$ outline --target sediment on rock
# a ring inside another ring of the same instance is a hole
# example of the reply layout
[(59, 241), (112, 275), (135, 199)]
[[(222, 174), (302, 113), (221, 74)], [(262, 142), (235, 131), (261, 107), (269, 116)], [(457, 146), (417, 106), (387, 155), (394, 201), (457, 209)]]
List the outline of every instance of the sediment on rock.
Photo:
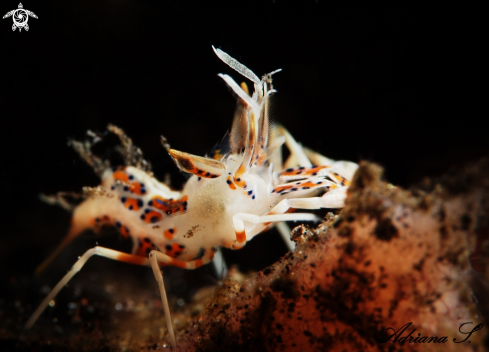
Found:
[[(469, 342), (457, 343), (468, 337), (459, 331), (469, 331), (482, 322), (489, 310), (486, 302), (488, 274), (489, 229), (487, 215), (489, 211), (489, 161), (483, 160), (478, 165), (470, 166), (456, 174), (446, 176), (438, 183), (432, 181), (429, 191), (417, 189), (408, 192), (381, 180), (382, 169), (375, 164), (362, 163), (353, 180), (348, 195), (346, 206), (336, 219), (325, 222), (315, 229), (301, 226), (294, 229), (292, 235), (297, 244), (295, 252), (288, 254), (277, 263), (240, 283), (228, 279), (210, 302), (192, 329), (179, 332), (179, 351), (251, 351), (310, 351), (314, 350), (329, 351), (353, 350), (372, 351), (412, 350), (481, 351), (487, 348), (487, 327), (473, 333)], [(412, 337), (426, 343), (399, 343), (400, 339), (414, 330)], [(401, 335), (398, 329), (412, 322)], [(474, 323), (460, 328), (466, 322)]]

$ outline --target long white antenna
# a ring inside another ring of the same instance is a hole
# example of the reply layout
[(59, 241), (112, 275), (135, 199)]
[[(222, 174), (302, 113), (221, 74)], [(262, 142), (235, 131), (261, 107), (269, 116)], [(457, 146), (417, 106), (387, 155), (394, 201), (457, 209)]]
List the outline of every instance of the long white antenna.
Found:
[(235, 59), (230, 56), (226, 53), (219, 49), (216, 49), (213, 45), (212, 47), (217, 56), (225, 63), (245, 77), (249, 79), (253, 82), (258, 85), (262, 82), (261, 81), (256, 74)]

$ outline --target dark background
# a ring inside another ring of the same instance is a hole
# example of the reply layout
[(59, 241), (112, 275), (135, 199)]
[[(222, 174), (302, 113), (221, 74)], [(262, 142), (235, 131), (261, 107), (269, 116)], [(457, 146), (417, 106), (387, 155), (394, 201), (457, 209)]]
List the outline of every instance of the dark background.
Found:
[[(199, 155), (205, 154), (221, 139), (231, 124), (235, 99), (217, 73), (228, 73), (240, 83), (241, 77), (220, 61), (212, 51), (211, 45), (220, 48), (260, 75), (282, 67), (284, 71), (274, 76), (275, 94), (272, 115), (302, 143), (334, 159), (375, 161), (384, 166), (386, 178), (392, 183), (405, 187), (418, 183), (426, 176), (437, 176), (487, 154), (487, 108), (481, 109), (482, 69), (483, 49), (488, 43), (481, 39), (482, 22), (477, 18), (482, 9), (414, 6), (333, 9), (324, 1), (255, 1), (229, 2), (221, 6), (205, 2), (133, 0), (22, 1), (24, 8), (34, 12), (40, 19), (29, 18), (29, 32), (11, 31), (12, 18), (0, 20), (0, 90), (1, 142), (0, 187), (1, 197), (0, 280), (7, 288), (0, 296), (0, 311), (9, 316), (14, 306), (26, 316), (43, 297), (40, 289), (44, 284), (53, 285), (80, 255), (97, 240), (89, 233), (71, 245), (43, 275), (34, 278), (34, 267), (51, 252), (68, 229), (69, 213), (38, 201), (38, 194), (81, 190), (82, 186), (98, 184), (98, 179), (67, 144), (68, 137), (82, 139), (87, 129), (103, 131), (109, 122), (123, 127), (152, 163), (156, 176), (161, 179), (169, 171), (176, 186), (184, 181), (158, 140), (163, 133), (174, 148)], [(274, 261), (286, 251), (275, 235), (263, 235), (256, 239), (244, 250), (226, 255), (228, 260), (239, 264), (242, 270), (257, 270)], [(153, 280), (150, 270), (97, 258), (87, 264), (87, 274), (107, 270), (123, 281), (137, 275), (143, 284)], [(97, 239), (100, 244), (128, 250), (130, 246), (113, 235)], [(18, 7), (17, 1), (2, 1), (0, 12), (5, 13)], [(173, 291), (184, 296), (189, 294), (191, 285), (180, 282)], [(204, 268), (198, 279), (206, 283), (216, 282), (210, 271)], [(183, 272), (169, 275), (186, 277)]]

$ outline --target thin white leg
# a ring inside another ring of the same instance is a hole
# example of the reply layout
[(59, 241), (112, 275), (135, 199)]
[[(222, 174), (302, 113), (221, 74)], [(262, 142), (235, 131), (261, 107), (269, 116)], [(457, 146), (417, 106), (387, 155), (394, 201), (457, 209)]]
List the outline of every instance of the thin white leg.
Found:
[(176, 351), (177, 346), (171, 318), (166, 292), (164, 285), (162, 272), (159, 267), (159, 263), (163, 263), (174, 266), (186, 269), (195, 269), (211, 261), (214, 255), (214, 252), (209, 252), (201, 259), (192, 260), (188, 262), (176, 259), (158, 251), (152, 250), (149, 255), (149, 260), (156, 280), (158, 284), (163, 305), (167, 327), (170, 337), (172, 348)]
[(267, 149), (267, 157), (269, 161), (273, 166), (273, 171), (276, 172), (280, 172), (282, 169), (283, 160), (282, 155), (282, 146), (285, 142), (285, 137), (283, 136), (277, 136), (270, 144)]
[(148, 258), (135, 256), (125, 253), (102, 247), (95, 247), (90, 249), (83, 254), (73, 266), (70, 270), (58, 283), (51, 291), (36, 310), (27, 322), (25, 326), (27, 329), (31, 328), (34, 323), (45, 309), (49, 303), (59, 292), (85, 264), (92, 256), (96, 255), (115, 260), (127, 262), (142, 265), (149, 265), (149, 261)]
[[(239, 249), (243, 247), (246, 243), (247, 239), (245, 228), (244, 221), (256, 224), (263, 224), (267, 225), (272, 222), (291, 221), (317, 221), (321, 220), (314, 214), (300, 213), (295, 213), (279, 214), (260, 216), (252, 214), (244, 213), (238, 213), (233, 216), (233, 224), (236, 235), (236, 241), (232, 248), (235, 249)], [(267, 226), (263, 226), (264, 229)], [(259, 233), (259, 231), (255, 233)]]
[(290, 239), (290, 235), (291, 231), (288, 225), (284, 222), (280, 222), (275, 225), (282, 238), (284, 242), (287, 246), (290, 252), (293, 252), (295, 249), (295, 242), (294, 242)]
[[(321, 197), (300, 198), (294, 199), (285, 199), (279, 202), (270, 212), (268, 216), (274, 214), (278, 214), (289, 215), (284, 213), (290, 208), (303, 209), (337, 208), (342, 208), (344, 205), (344, 201), (346, 197), (346, 187), (339, 187), (341, 188), (334, 189), (326, 193)], [(295, 243), (290, 240), (290, 228), (285, 223), (281, 222), (276, 224), (276, 227), (290, 251), (294, 251), (295, 247)]]
[(279, 133), (285, 136), (286, 140), (285, 143), (286, 145), (297, 162), (299, 166), (309, 167), (312, 166), (311, 161), (310, 163), (309, 159), (304, 152), (302, 146), (295, 141), (295, 140), (290, 134), (284, 127), (280, 126), (279, 129)]
[[(164, 285), (163, 276), (162, 272), (158, 264), (157, 255), (158, 252), (154, 250), (150, 252), (149, 257), (152, 269), (159, 288), (165, 316), (165, 319), (170, 338), (172, 349), (176, 351), (177, 345), (172, 323), (170, 310), (167, 297), (166, 292)], [(168, 257), (167, 255), (161, 254)]]
[(336, 161), (334, 160), (326, 157), (321, 154), (317, 153), (306, 147), (303, 147), (304, 152), (311, 162), (315, 165), (320, 165), (327, 166), (331, 165)]
[(341, 187), (334, 189), (326, 193), (321, 197), (320, 196), (321, 202), (321, 208), (330, 208), (334, 209), (339, 208), (343, 208), (344, 206), (345, 201), (346, 197), (346, 194), (348, 187)]
[(212, 263), (213, 263), (218, 279), (221, 280), (225, 278), (227, 276), (228, 270), (227, 266), (225, 262), (222, 254), (222, 250), (219, 248), (217, 252), (216, 252)]
[(270, 215), (275, 214), (282, 214), (286, 212), (289, 208), (302, 209), (310, 209), (333, 208), (340, 208), (344, 207), (344, 202), (346, 195), (347, 187), (338, 187), (338, 188), (331, 190), (323, 195), (322, 197), (298, 198), (292, 199), (284, 199), (277, 204), (269, 213)]
[(156, 280), (159, 286), (167, 327), (173, 349), (176, 350), (176, 343), (166, 292), (164, 289), (163, 277), (160, 271), (158, 262), (190, 269), (198, 267), (213, 259), (211, 258), (201, 259), (188, 262), (181, 261), (159, 252), (154, 251), (150, 252), (150, 258), (141, 257), (103, 247), (97, 246), (85, 252), (78, 260), (69, 271), (58, 283), (51, 291), (36, 310), (25, 325), (27, 329), (31, 328), (34, 323), (45, 309), (49, 303), (72, 278), (75, 274), (81, 270), (84, 265), (92, 256), (96, 255), (115, 260), (140, 265), (151, 265)]
[(273, 214), (269, 215), (261, 216), (245, 213), (238, 213), (233, 216), (233, 223), (236, 231), (244, 230), (244, 221), (256, 224), (265, 223), (285, 221), (317, 221), (321, 219), (314, 214), (304, 213)]

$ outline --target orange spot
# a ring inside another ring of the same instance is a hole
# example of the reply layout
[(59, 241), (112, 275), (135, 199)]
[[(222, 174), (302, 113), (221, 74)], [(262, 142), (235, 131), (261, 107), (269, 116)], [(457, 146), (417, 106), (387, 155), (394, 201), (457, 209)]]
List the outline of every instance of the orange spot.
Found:
[(184, 248), (177, 243), (173, 243), (169, 245), (172, 247), (170, 248), (165, 248), (165, 254), (173, 258), (175, 258), (179, 256), (183, 252)]
[[(162, 220), (163, 216), (160, 212), (154, 211), (149, 211), (149, 212), (144, 214), (142, 215), (142, 220), (143, 220), (147, 223), (154, 223), (158, 222)], [(143, 216), (143, 215), (144, 215), (144, 219)]]
[(233, 190), (236, 190), (236, 186), (235, 185), (231, 179), (231, 177), (228, 177), (227, 179), (227, 183), (229, 187)]
[[(125, 208), (132, 210), (136, 210), (135, 211), (140, 209), (140, 207), (137, 203), (142, 204), (140, 199), (134, 198), (127, 198), (125, 203), (123, 203)], [(132, 208), (129, 207), (133, 206), (132, 207)]]
[(129, 190), (134, 193), (138, 195), (139, 195), (143, 194), (141, 192), (142, 187), (140, 182), (131, 182), (129, 185)]
[(171, 228), (164, 231), (164, 237), (171, 240), (175, 236), (176, 232), (176, 228)]
[(242, 243), (246, 242), (246, 232), (244, 231), (236, 231), (236, 238), (238, 243)]
[(115, 172), (114, 171), (113, 178), (114, 176), (114, 180), (119, 180), (117, 181), (126, 182), (126, 184), (129, 180), (129, 175), (124, 171), (119, 170)]
[(201, 267), (203, 265), (203, 261), (202, 259), (198, 259), (196, 260), (195, 261), (195, 268)]

